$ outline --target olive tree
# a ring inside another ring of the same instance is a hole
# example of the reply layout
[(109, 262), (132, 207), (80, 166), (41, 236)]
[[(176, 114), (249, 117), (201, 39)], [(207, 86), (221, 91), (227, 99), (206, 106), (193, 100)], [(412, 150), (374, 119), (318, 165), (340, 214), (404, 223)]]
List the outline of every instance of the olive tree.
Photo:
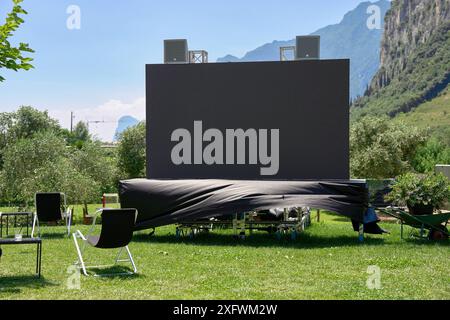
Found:
[[(81, 156), (72, 156), (73, 148), (66, 146), (64, 139), (50, 131), (37, 133), (31, 138), (25, 138), (7, 146), (4, 153), (4, 167), (0, 177), (3, 199), (13, 202), (32, 203), (35, 192), (65, 192), (70, 203), (79, 203), (98, 202), (101, 194), (102, 181), (95, 180), (99, 174), (84, 161)], [(103, 175), (108, 176), (105, 171)]]
[(427, 134), (423, 131), (400, 122), (393, 122), (387, 118), (365, 117), (352, 125), (350, 132), (350, 162), (351, 174), (353, 178), (370, 178), (379, 179), (392, 178), (406, 172), (411, 169), (411, 163), (415, 155), (418, 148), (423, 145), (428, 138)]
[(30, 138), (37, 133), (45, 131), (52, 131), (57, 135), (60, 133), (61, 129), (57, 121), (51, 118), (46, 111), (40, 111), (28, 106), (22, 106), (15, 112), (0, 112), (0, 169), (2, 168), (3, 160), (3, 153), (6, 146), (13, 144), (21, 139)]

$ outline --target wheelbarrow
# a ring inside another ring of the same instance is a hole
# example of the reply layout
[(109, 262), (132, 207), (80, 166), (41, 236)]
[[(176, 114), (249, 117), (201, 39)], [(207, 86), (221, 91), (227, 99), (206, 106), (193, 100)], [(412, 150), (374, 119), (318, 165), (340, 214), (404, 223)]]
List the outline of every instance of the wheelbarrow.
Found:
[(449, 239), (449, 233), (447, 227), (448, 222), (450, 218), (450, 212), (446, 212), (429, 215), (412, 215), (406, 211), (401, 208), (395, 207), (388, 207), (383, 209), (379, 208), (378, 210), (385, 214), (395, 218), (399, 220), (401, 224), (401, 237), (403, 240), (403, 233), (404, 225), (407, 225), (415, 229), (420, 229), (419, 236), (421, 238), (426, 238), (425, 231), (428, 231), (428, 239), (432, 240), (437, 239)]

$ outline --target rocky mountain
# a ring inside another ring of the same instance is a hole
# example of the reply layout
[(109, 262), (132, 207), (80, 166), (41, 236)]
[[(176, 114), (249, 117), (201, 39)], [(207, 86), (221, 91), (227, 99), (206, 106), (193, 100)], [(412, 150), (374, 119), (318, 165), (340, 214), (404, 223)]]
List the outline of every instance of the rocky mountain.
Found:
[(382, 39), (380, 68), (374, 77), (364, 97), (355, 101), (352, 110), (352, 118), (356, 119), (365, 115), (388, 115), (393, 117), (401, 113), (409, 112), (425, 102), (437, 96), (447, 88), (450, 80), (450, 0), (393, 0), (391, 10), (386, 14), (384, 35)]
[(120, 118), (118, 122), (118, 125), (115, 132), (114, 139), (116, 141), (122, 132), (126, 130), (126, 129), (135, 125), (139, 123), (139, 120), (131, 116), (124, 116)]
[[(351, 97), (353, 98), (363, 95), (368, 85), (379, 67), (380, 59), (380, 45), (382, 37), (384, 16), (390, 7), (390, 2), (386, 0), (382, 0), (373, 3), (369, 2), (364, 2), (360, 4), (353, 10), (347, 13), (340, 23), (328, 26), (318, 30), (312, 34), (321, 36), (321, 59), (346, 58), (351, 58), (351, 63), (350, 77)], [(275, 61), (279, 60), (279, 48), (282, 46), (291, 46), (295, 45), (295, 39), (285, 41), (275, 41), (263, 45), (247, 53), (241, 58), (230, 55), (218, 59), (218, 62), (236, 62), (259, 61)], [(379, 7), (381, 16), (381, 29), (372, 29), (367, 26), (367, 22), (371, 14), (369, 7), (374, 5)]]

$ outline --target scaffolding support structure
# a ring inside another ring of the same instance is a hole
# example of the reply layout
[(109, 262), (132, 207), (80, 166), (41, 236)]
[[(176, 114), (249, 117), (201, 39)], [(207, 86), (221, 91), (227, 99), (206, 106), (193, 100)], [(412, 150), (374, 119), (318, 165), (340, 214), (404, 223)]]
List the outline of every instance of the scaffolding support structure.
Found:
[(193, 51), (189, 51), (189, 63), (195, 64), (202, 63), (208, 63), (208, 52), (204, 50), (191, 50)]
[(280, 47), (280, 61), (290, 61), (295, 60), (296, 52), (296, 47), (294, 46), (287, 46), (283, 47)]

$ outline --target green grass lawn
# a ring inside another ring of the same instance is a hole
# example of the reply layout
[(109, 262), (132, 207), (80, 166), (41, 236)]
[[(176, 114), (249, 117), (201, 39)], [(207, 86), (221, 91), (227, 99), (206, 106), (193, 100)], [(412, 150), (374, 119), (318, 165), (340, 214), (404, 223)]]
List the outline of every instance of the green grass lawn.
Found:
[[(157, 229), (156, 234), (150, 238), (146, 233), (137, 233), (130, 246), (140, 273), (135, 276), (109, 278), (81, 277), (81, 286), (79, 290), (68, 289), (68, 267), (77, 259), (72, 239), (63, 236), (64, 227), (47, 227), (44, 232), (42, 279), (33, 278), (35, 253), (35, 246), (3, 246), (4, 254), (0, 262), (0, 299), (450, 299), (450, 258), (449, 241), (437, 243), (420, 240), (400, 240), (399, 225), (391, 223), (381, 224), (392, 233), (384, 236), (366, 236), (365, 244), (359, 244), (348, 220), (336, 216), (323, 214), (321, 223), (314, 222), (295, 242), (288, 239), (277, 240), (274, 236), (263, 232), (254, 234), (245, 240), (234, 240), (228, 230), (199, 235), (194, 241), (187, 238), (179, 240), (175, 238), (175, 226), (170, 226)], [(381, 268), (381, 290), (371, 290), (365, 285), (368, 277), (367, 268), (373, 264)], [(112, 259), (115, 252), (94, 249), (87, 252), (87, 257), (104, 264)], [(73, 228), (86, 231), (89, 227), (78, 225)]]

